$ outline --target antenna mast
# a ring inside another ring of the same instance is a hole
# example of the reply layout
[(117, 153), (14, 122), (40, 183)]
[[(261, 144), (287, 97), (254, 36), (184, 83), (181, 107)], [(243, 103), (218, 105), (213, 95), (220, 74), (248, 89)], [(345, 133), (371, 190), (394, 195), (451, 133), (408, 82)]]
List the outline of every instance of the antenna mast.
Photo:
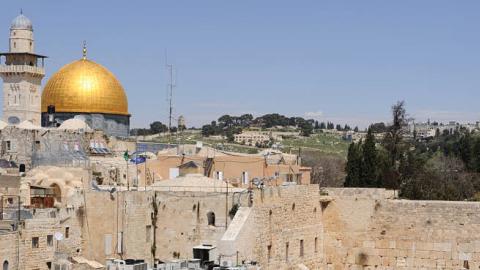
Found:
[(172, 126), (173, 110), (173, 90), (175, 86), (173, 75), (174, 75), (174, 68), (172, 64), (168, 64), (167, 57), (168, 56), (165, 56), (166, 62), (166, 66), (167, 70), (169, 73), (169, 82), (167, 85), (169, 108), (169, 118), (168, 131), (170, 134)]

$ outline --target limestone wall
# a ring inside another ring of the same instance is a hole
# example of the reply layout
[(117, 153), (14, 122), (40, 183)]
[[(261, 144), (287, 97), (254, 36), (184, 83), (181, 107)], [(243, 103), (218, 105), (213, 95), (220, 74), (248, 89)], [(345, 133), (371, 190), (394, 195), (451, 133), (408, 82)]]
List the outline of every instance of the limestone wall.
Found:
[(18, 251), (17, 249), (18, 235), (16, 232), (10, 232), (6, 233), (0, 233), (0, 266), (6, 263), (9, 267), (9, 269), (16, 269), (19, 262)]
[[(140, 192), (134, 191), (118, 192), (111, 194), (107, 192), (88, 191), (86, 194), (85, 220), (82, 233), (83, 237), (82, 247), (84, 256), (90, 259), (95, 260), (103, 264), (107, 258), (142, 259), (148, 260), (150, 257), (150, 246), (146, 241), (146, 226), (150, 224), (150, 211), (149, 201), (152, 196), (152, 192)], [(118, 241), (118, 233), (122, 234), (123, 241), (119, 248)]]
[[(163, 260), (173, 259), (177, 255), (181, 258), (193, 258), (193, 246), (204, 244), (209, 244), (217, 246), (219, 242), (226, 230), (225, 225), (225, 220), (229, 224), (232, 222), (229, 216), (226, 216), (226, 197), (225, 193), (201, 192), (157, 192), (158, 210), (157, 237), (156, 236), (157, 246), (156, 257)], [(229, 211), (234, 203), (240, 203), (240, 206), (247, 206), (247, 194), (229, 193), (227, 211)], [(215, 225), (208, 225), (208, 213), (214, 213), (215, 217)]]
[(391, 199), (392, 194), (381, 190), (361, 189), (328, 189), (329, 195), (335, 199), (324, 209), (325, 250), (327, 269), (478, 269), (480, 265), (480, 203), (470, 202), (413, 201)]
[[(156, 251), (156, 258), (163, 260), (170, 260), (176, 258), (188, 259), (193, 257), (192, 247), (201, 244), (209, 244), (216, 245), (225, 231), (225, 208), (226, 198), (224, 193), (194, 192), (167, 192), (139, 191), (117, 192), (111, 195), (107, 192), (88, 191), (86, 195), (87, 205), (85, 214), (87, 218), (83, 228), (82, 254), (86, 257), (104, 263), (106, 258), (143, 259), (150, 263), (152, 262), (152, 246), (155, 241)], [(229, 193), (228, 198), (228, 211), (234, 203), (241, 202), (242, 205), (246, 205), (247, 196)], [(156, 201), (157, 209), (156, 236), (154, 241), (153, 232), (155, 225), (151, 218), (154, 212), (153, 201)], [(123, 241), (122, 254), (118, 254), (117, 243), (117, 233), (123, 233)], [(209, 225), (207, 216), (209, 212), (215, 213), (215, 225)], [(231, 222), (229, 216), (226, 221)]]
[(312, 269), (320, 269), (324, 260), (322, 215), (319, 190), (317, 185), (297, 185), (299, 186), (281, 187), (274, 187), (256, 191), (254, 196), (253, 211), (255, 222), (255, 230), (250, 241), (256, 241), (254, 252), (257, 261), (266, 269), (288, 269), (303, 264)]

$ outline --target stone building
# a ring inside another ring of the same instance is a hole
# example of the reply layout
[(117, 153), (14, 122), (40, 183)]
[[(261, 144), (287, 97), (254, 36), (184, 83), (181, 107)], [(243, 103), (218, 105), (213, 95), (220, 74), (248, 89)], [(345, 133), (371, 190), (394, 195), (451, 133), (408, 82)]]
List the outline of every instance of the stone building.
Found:
[(147, 165), (139, 167), (141, 178), (146, 167), (148, 171), (155, 175), (155, 181), (169, 179), (178, 175), (179, 169), (189, 162), (194, 162), (199, 167), (197, 171), (209, 177), (226, 180), (230, 183), (236, 186), (248, 187), (252, 185), (281, 185), (285, 182), (293, 182), (297, 184), (310, 184), (310, 178), (311, 168), (302, 166), (301, 161), (297, 156), (283, 153), (276, 151), (267, 150), (258, 154), (244, 154), (221, 151), (208, 147), (199, 147), (192, 145), (183, 145), (173, 149), (169, 149), (159, 152), (156, 160), (147, 160)]
[[(29, 121), (36, 125), (40, 125), (41, 84), (42, 79), (45, 75), (44, 64), (44, 60), (45, 56), (39, 55), (34, 52), (35, 43), (33, 35), (33, 27), (31, 22), (25, 15), (21, 14), (12, 21), (10, 29), (10, 35), (9, 52), (5, 53), (0, 53), (0, 76), (4, 80), (3, 89), (3, 117), (4, 121), (10, 124), (18, 124), (24, 121)], [(3, 56), (5, 60), (3, 64), (2, 61)]]

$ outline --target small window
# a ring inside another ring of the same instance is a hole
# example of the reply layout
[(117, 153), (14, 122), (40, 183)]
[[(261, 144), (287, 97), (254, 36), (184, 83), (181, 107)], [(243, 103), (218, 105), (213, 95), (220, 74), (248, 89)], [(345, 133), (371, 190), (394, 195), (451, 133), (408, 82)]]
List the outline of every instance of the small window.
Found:
[(11, 145), (12, 147), (11, 141), (6, 141), (6, 147), (7, 151), (11, 151), (12, 149)]
[(304, 240), (300, 240), (300, 257), (303, 257), (304, 255)]
[(32, 237), (32, 248), (39, 248), (39, 237)]
[(207, 215), (208, 225), (213, 226), (215, 226), (215, 214), (212, 212), (208, 212)]
[(35, 141), (35, 150), (39, 151), (40, 149), (41, 151), (41, 146), (40, 141)]
[(16, 42), (14, 42), (14, 48), (16, 48)]
[(47, 246), (52, 247), (53, 245), (53, 235), (47, 235)]
[(69, 238), (69, 227), (66, 227), (65, 230), (65, 238)]
[(318, 237), (315, 237), (314, 240), (314, 252), (317, 253), (318, 251)]
[(9, 270), (9, 263), (6, 259), (3, 263), (3, 270)]
[(147, 225), (146, 228), (146, 241), (147, 243), (151, 242), (151, 231), (152, 227), (151, 225)]

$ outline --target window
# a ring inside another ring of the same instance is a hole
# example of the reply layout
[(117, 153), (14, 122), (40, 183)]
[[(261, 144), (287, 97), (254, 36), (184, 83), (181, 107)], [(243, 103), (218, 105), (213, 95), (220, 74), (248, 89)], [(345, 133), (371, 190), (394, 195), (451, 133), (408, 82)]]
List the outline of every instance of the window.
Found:
[(245, 172), (242, 172), (242, 177), (241, 175), (242, 181), (242, 183), (245, 185), (249, 184), (249, 175), (247, 171), (243, 171)]
[(152, 227), (151, 225), (147, 225), (146, 228), (146, 242), (151, 242), (151, 231)]
[(32, 237), (32, 248), (39, 248), (39, 238), (37, 237)]
[(53, 245), (53, 235), (47, 235), (47, 246), (52, 247)]
[(6, 147), (7, 151), (11, 151), (12, 149), (11, 145), (11, 141), (6, 141)]
[(16, 42), (14, 42), (14, 48), (16, 48)]
[(52, 268), (52, 262), (46, 262), (47, 268), (50, 269)]
[(9, 268), (9, 262), (5, 260), (3, 263), (3, 270), (8, 270)]
[(314, 242), (314, 252), (317, 253), (318, 251), (318, 237), (315, 237)]
[(35, 141), (35, 150), (39, 151), (40, 149), (41, 151), (41, 146), (40, 141)]
[(69, 227), (66, 227), (65, 230), (65, 238), (69, 238)]
[(304, 255), (304, 240), (300, 240), (300, 257), (303, 257)]
[(285, 261), (288, 262), (289, 260), (289, 242), (286, 243), (285, 256)]
[(208, 212), (207, 215), (208, 225), (213, 226), (215, 226), (215, 214), (212, 212)]

